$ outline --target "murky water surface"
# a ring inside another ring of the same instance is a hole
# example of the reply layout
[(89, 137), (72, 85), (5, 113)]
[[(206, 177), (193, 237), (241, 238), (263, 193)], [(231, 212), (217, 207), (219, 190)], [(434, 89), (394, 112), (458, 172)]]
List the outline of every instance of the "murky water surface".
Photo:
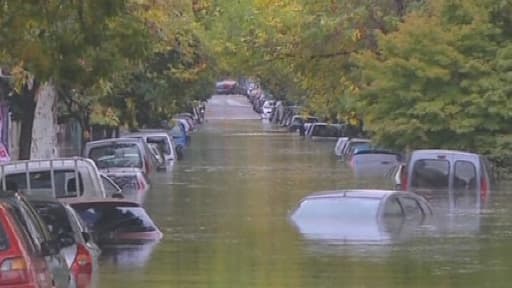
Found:
[(287, 216), (301, 198), (315, 191), (360, 187), (381, 187), (383, 183), (362, 183), (354, 180), (348, 168), (333, 156), (333, 142), (310, 142), (295, 135), (279, 132), (258, 120), (212, 120), (193, 135), (191, 147), (187, 150), (185, 159), (175, 165), (172, 172), (158, 174), (153, 177), (153, 187), (146, 199), (145, 206), (166, 236), (159, 244), (125, 252), (101, 262), (100, 287), (325, 287), (512, 287), (512, 196), (505, 190), (493, 194), (488, 209), (475, 213), (461, 213), (445, 218), (442, 225), (426, 225), (391, 236), (398, 241), (367, 244), (348, 244), (304, 237), (288, 220)]

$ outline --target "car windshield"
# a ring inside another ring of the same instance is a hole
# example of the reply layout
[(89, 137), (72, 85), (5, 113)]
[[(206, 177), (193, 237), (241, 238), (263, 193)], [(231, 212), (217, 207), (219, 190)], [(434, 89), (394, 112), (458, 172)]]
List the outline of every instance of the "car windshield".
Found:
[(157, 230), (154, 224), (143, 208), (134, 204), (128, 203), (102, 202), (97, 203), (80, 203), (72, 204), (72, 206), (78, 213), (89, 229), (97, 233), (101, 238), (101, 233), (106, 232), (128, 233), (143, 232), (152, 232)]
[(49, 202), (45, 201), (29, 201), (36, 210), (43, 220), (47, 226), (50, 233), (54, 239), (59, 239), (60, 236), (64, 234), (71, 235), (73, 232), (65, 207), (58, 203)]
[(0, 251), (3, 251), (9, 249), (9, 243), (5, 230), (3, 226), (3, 223), (0, 222)]
[(313, 219), (317, 218), (337, 220), (350, 219), (358, 219), (372, 217), (376, 217), (380, 200), (381, 199), (375, 198), (340, 197), (327, 197), (323, 198), (305, 199), (301, 204), (294, 214), (295, 217), (304, 217), (309, 219)]
[(118, 143), (116, 144), (106, 145), (92, 148), (89, 153), (89, 157), (95, 162), (99, 169), (111, 168), (116, 167), (129, 167), (142, 168), (142, 158), (140, 154), (138, 147), (135, 143)]

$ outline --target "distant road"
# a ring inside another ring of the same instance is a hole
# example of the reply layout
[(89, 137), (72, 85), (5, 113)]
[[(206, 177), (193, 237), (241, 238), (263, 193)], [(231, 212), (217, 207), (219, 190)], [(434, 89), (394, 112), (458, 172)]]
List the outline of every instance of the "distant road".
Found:
[(253, 111), (252, 106), (246, 97), (241, 95), (214, 95), (208, 102), (206, 106), (206, 119), (208, 120), (243, 119), (260, 119), (260, 115)]

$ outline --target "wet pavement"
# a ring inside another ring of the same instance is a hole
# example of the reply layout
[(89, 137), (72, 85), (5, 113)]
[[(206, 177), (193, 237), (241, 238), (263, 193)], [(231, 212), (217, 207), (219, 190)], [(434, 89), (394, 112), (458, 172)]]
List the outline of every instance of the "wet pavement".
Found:
[(333, 156), (334, 142), (312, 142), (261, 122), (241, 96), (215, 96), (207, 109), (208, 122), (192, 135), (191, 147), (185, 152), (185, 159), (175, 164), (172, 171), (155, 175), (152, 180), (154, 185), (146, 198), (145, 206), (165, 235), (160, 243), (113, 253), (102, 259), (98, 287), (509, 287), (512, 280), (512, 203), (512, 195), (504, 191), (493, 194), (487, 209), (480, 211), (460, 211), (447, 216), (440, 222), (413, 228), (404, 227), (387, 242), (367, 244), (345, 244), (341, 241), (333, 241), (304, 237), (289, 221), (287, 216), (301, 198), (315, 191), (346, 188), (383, 187), (385, 182), (357, 182), (348, 168)]

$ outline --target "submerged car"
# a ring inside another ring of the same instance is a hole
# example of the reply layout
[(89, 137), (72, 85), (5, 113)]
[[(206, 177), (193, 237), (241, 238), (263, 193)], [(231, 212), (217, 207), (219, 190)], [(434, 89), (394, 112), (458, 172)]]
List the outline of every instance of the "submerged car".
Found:
[(109, 139), (87, 142), (84, 149), (84, 156), (93, 160), (97, 166), (102, 172), (107, 171), (112, 168), (133, 168), (140, 169), (145, 175), (149, 176), (157, 167), (156, 159), (152, 154), (143, 139), (139, 138), (112, 138), (114, 139)]
[(384, 242), (392, 240), (399, 236), (404, 225), (419, 226), (432, 216), (432, 209), (427, 201), (422, 197), (412, 193), (383, 190), (340, 190), (316, 193), (301, 200), (299, 205), (290, 216), (291, 220), (305, 238), (314, 240), (341, 241), (341, 243)]
[(313, 123), (306, 134), (306, 135), (310, 137), (314, 140), (336, 140), (340, 137), (344, 135), (344, 131), (345, 125), (343, 124), (338, 124), (318, 123)]
[(481, 155), (467, 152), (451, 150), (417, 150), (413, 151), (407, 164), (400, 167), (396, 172), (395, 179), (402, 190), (420, 194), (428, 198), (445, 198), (450, 197), (460, 202), (463, 201), (469, 205), (475, 207), (480, 207), (483, 202), (487, 201), (493, 180), (491, 167), (487, 159)]
[(356, 178), (380, 178), (385, 179), (387, 175), (389, 170), (401, 163), (401, 154), (390, 151), (375, 149), (365, 150), (357, 151), (351, 155), (351, 158), (349, 164)]
[(156, 241), (162, 239), (163, 235), (155, 224), (145, 210), (139, 203), (132, 201), (117, 199), (92, 199), (75, 201), (71, 199), (67, 202), (79, 215), (96, 237), (97, 242), (100, 246), (104, 245), (129, 244), (133, 244)]
[[(110, 185), (108, 188), (114, 190), (119, 188), (121, 191), (120, 196), (118, 192), (116, 198), (125, 198), (133, 200), (142, 203), (147, 193), (151, 187), (149, 180), (139, 169), (121, 168), (111, 169), (105, 172), (108, 179), (114, 182), (114, 185)], [(106, 178), (104, 181), (108, 181)]]
[(316, 123), (320, 121), (318, 117), (304, 116), (296, 115), (292, 117), (290, 126), (288, 127), (290, 132), (295, 132), (301, 129), (301, 127), (305, 129), (312, 123)]
[(163, 153), (164, 159), (162, 159), (164, 162), (164, 168), (168, 168), (168, 167), (172, 166), (172, 161), (177, 160), (177, 156), (175, 144), (173, 140), (169, 134), (164, 131), (156, 132), (158, 131), (148, 131), (146, 132), (131, 133), (123, 136), (129, 138), (139, 138), (144, 140), (148, 144), (153, 144), (158, 145), (159, 149)]
[(345, 141), (341, 147), (340, 157), (343, 161), (344, 160), (350, 159), (351, 155), (355, 152), (365, 150), (371, 150), (372, 148), (371, 140), (370, 139), (362, 138), (350, 138), (349, 140)]
[(62, 248), (60, 252), (64, 257), (73, 277), (74, 282), (78, 288), (84, 287), (89, 287), (94, 284), (93, 277), (98, 271), (98, 258), (100, 254), (100, 250), (94, 241), (92, 236), (74, 210), (69, 206), (54, 199), (41, 197), (29, 197), (28, 200), (41, 217), (47, 226), (53, 238), (57, 240)]

